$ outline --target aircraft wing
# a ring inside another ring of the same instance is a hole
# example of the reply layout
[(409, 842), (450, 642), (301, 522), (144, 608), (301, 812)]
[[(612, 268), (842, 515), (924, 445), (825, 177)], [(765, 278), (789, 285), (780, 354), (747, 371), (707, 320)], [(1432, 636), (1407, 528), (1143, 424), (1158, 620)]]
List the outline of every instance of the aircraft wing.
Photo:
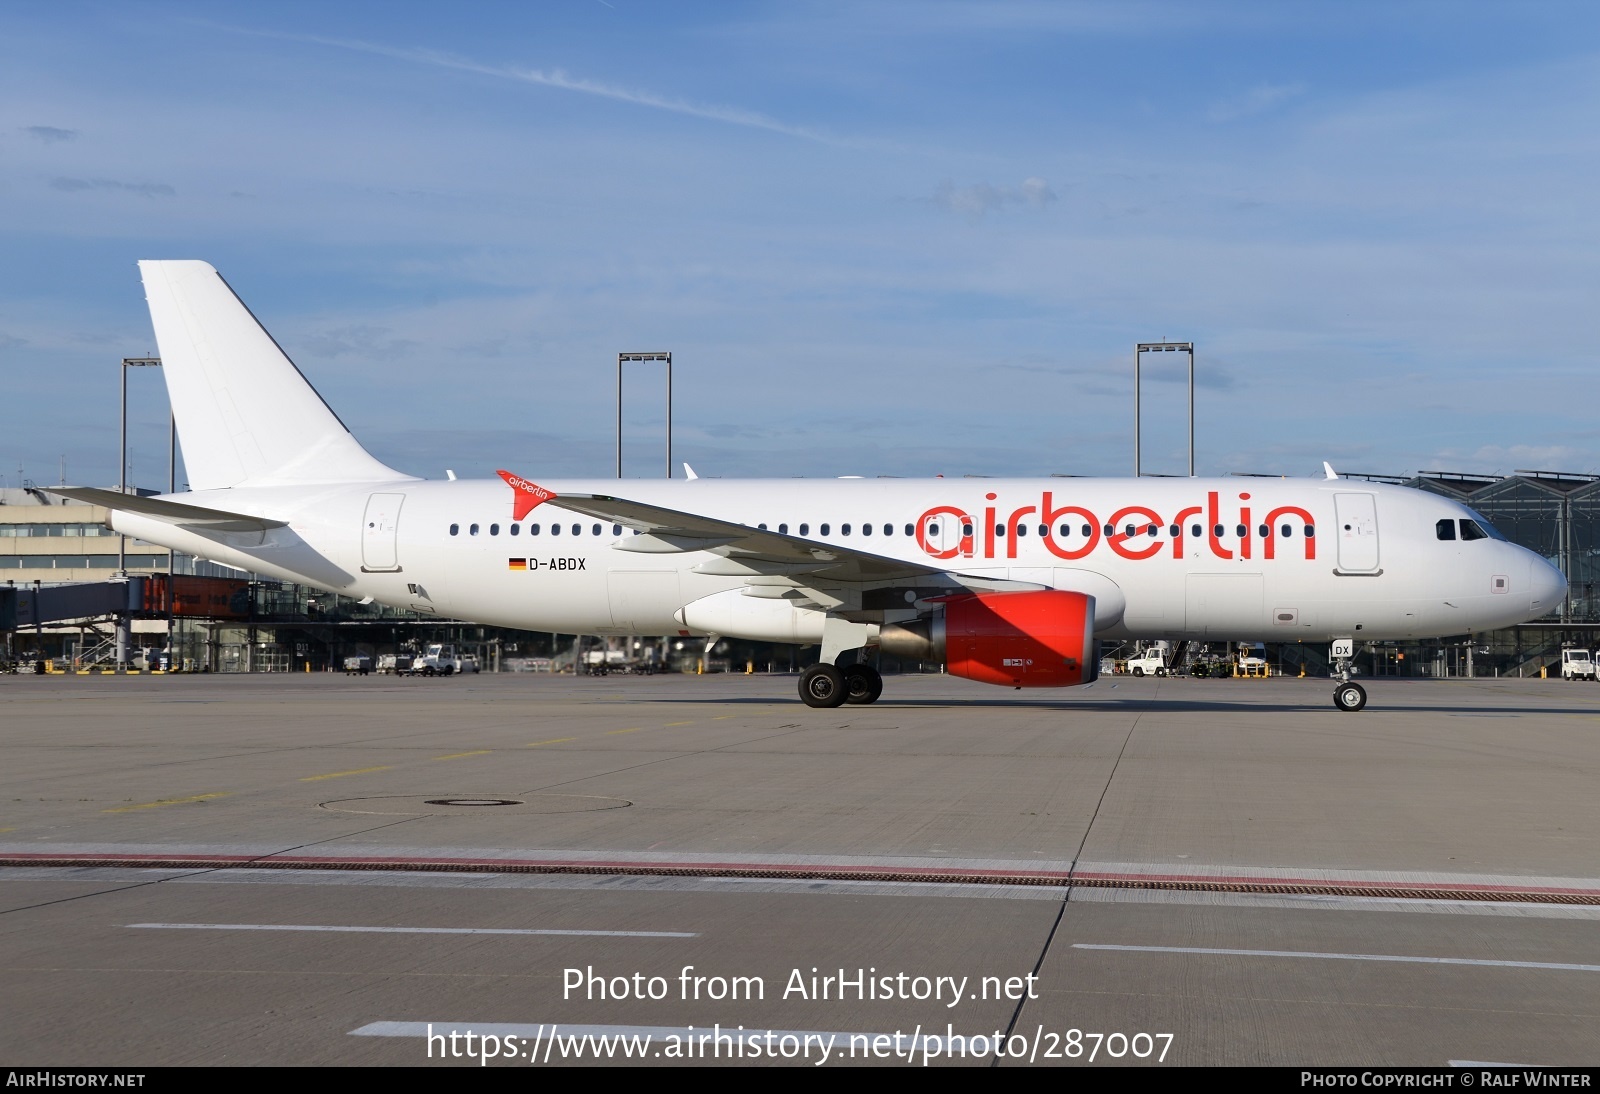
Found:
[(555, 506), (622, 525), (640, 534), (622, 539), (617, 546), (620, 550), (643, 553), (708, 552), (722, 557), (695, 567), (698, 572), (727, 576), (747, 576), (756, 585), (762, 577), (792, 579), (794, 587), (846, 584), (884, 588), (901, 586), (948, 590), (1038, 590), (1041, 585), (984, 576), (966, 575), (937, 565), (892, 558), (832, 543), (821, 543), (800, 537), (612, 496), (564, 493), (550, 498)]
[(235, 513), (104, 489), (53, 487), (46, 492), (110, 509), (136, 513), (199, 533), (223, 533), (262, 532), (287, 526), (285, 522), (244, 514)]

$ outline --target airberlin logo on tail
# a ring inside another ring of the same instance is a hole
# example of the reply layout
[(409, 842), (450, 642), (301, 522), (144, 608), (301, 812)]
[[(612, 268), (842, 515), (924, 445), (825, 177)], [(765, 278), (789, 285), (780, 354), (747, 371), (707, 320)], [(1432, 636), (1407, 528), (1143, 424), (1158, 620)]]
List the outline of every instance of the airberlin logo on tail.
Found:
[(514, 490), (514, 502), (513, 519), (520, 521), (535, 507), (558, 496), (554, 493), (506, 470), (500, 470), (496, 473)]
[[(1251, 559), (1258, 546), (1262, 559), (1274, 560), (1279, 536), (1301, 536), (1305, 559), (1316, 559), (1314, 517), (1300, 506), (1278, 506), (1257, 517), (1252, 512), (1250, 493), (1239, 493), (1237, 517), (1222, 515), (1218, 491), (1207, 492), (1205, 506), (1191, 505), (1174, 512), (1169, 521), (1147, 505), (1120, 507), (1104, 521), (1086, 507), (1071, 504), (1056, 506), (1053, 491), (1044, 491), (1039, 505), (1016, 508), (1007, 518), (997, 519), (997, 507), (985, 506), (981, 522), (957, 506), (936, 506), (921, 514), (916, 533), (917, 544), (933, 559), (1018, 557), (1019, 541), (1037, 524), (1041, 541), (1051, 554), (1066, 561), (1087, 558), (1104, 541), (1113, 553), (1133, 561), (1156, 557), (1169, 546), (1172, 559), (1183, 559), (1186, 539), (1203, 537), (1212, 556), (1223, 559)], [(987, 493), (986, 501), (997, 501), (996, 493)]]

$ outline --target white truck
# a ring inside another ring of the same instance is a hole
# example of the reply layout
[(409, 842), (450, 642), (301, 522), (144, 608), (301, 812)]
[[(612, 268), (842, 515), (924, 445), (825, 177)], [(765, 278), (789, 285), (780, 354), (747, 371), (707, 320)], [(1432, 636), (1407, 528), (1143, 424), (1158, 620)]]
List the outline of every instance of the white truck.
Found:
[(1589, 651), (1585, 649), (1562, 649), (1561, 677), (1566, 680), (1586, 680), (1593, 681), (1597, 679), (1596, 666)]
[(432, 643), (427, 646), (424, 655), (414, 660), (411, 669), (411, 675), (434, 676), (448, 676), (460, 671), (460, 663), (453, 644), (445, 643)]
[(1147, 675), (1162, 676), (1167, 675), (1166, 650), (1157, 646), (1145, 650), (1126, 662), (1127, 672), (1135, 676), (1143, 676)]

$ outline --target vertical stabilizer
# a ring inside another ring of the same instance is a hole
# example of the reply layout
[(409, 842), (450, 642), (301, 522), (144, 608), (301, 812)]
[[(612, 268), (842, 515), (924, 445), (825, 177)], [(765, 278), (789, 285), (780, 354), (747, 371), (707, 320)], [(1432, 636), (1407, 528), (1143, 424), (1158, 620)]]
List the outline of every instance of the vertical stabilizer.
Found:
[(214, 268), (203, 261), (143, 261), (139, 263), (191, 490), (263, 485), (395, 481), (410, 478), (380, 463), (363, 448)]

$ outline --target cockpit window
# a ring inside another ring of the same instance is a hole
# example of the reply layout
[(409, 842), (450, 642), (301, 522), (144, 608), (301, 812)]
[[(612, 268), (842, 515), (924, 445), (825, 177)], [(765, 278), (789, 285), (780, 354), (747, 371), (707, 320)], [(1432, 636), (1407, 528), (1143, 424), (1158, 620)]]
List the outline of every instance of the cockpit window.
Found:
[(1470, 519), (1460, 519), (1461, 540), (1466, 541), (1472, 541), (1490, 538), (1488, 534), (1477, 521)]
[(1442, 519), (1436, 522), (1436, 538), (1441, 541), (1455, 541), (1456, 537), (1456, 522), (1451, 519)]
[(1465, 533), (1465, 524), (1472, 523), (1488, 538), (1508, 542), (1507, 537), (1500, 532), (1489, 520), (1473, 510), (1467, 509), (1472, 521), (1463, 521), (1463, 539), (1474, 538)]

